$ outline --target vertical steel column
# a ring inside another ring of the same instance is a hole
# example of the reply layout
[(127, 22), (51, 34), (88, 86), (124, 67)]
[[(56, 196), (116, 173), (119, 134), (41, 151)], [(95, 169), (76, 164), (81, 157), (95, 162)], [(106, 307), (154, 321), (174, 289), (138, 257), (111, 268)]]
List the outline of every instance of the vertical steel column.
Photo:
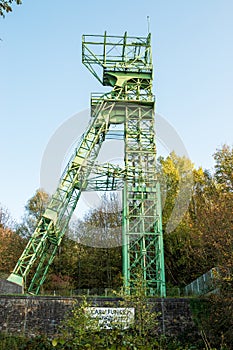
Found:
[(164, 297), (166, 295), (165, 282), (162, 229), (160, 194), (159, 188), (156, 177), (156, 158), (154, 128), (154, 103), (142, 104), (140, 101), (131, 105), (126, 103), (125, 110), (125, 166), (128, 172), (131, 176), (126, 177), (124, 195), (123, 218), (123, 268), (124, 280), (128, 290), (133, 288), (135, 280), (139, 274), (143, 277), (149, 295), (153, 294)]

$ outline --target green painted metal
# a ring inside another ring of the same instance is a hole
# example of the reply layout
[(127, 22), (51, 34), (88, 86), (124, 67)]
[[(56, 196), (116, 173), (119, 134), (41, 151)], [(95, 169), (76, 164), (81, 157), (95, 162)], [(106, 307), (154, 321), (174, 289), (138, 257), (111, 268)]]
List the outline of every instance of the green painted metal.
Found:
[[(8, 280), (21, 282), (29, 293), (38, 294), (64, 235), (68, 227), (69, 221), (80, 197), (82, 191), (89, 190), (111, 191), (123, 188), (123, 231), (122, 235), (123, 253), (123, 274), (127, 290), (132, 291), (139, 272), (142, 273), (149, 295), (158, 295), (164, 298), (166, 294), (164, 264), (161, 209), (159, 185), (156, 176), (156, 153), (154, 127), (154, 97), (152, 91), (153, 70), (151, 48), (150, 34), (146, 37), (129, 37), (126, 32), (123, 36), (108, 36), (105, 32), (103, 36), (89, 35), (84, 35), (82, 42), (82, 61), (89, 70), (102, 84), (113, 88), (110, 92), (103, 94), (91, 94), (91, 122), (76, 149), (61, 178), (60, 183), (28, 244)], [(100, 149), (104, 140), (113, 137), (124, 140), (124, 155), (125, 167), (121, 168), (111, 164), (97, 164), (96, 160)], [(122, 125), (122, 130), (116, 135), (111, 134), (111, 125)], [(36, 269), (28, 284), (27, 279), (35, 264)]]
[(145, 281), (148, 294), (166, 296), (163, 249), (162, 224), (160, 194), (156, 173), (156, 158), (154, 134), (154, 116), (153, 105), (143, 106), (140, 104), (127, 105), (125, 111), (126, 115), (125, 122), (125, 159), (126, 167), (129, 172), (135, 172), (134, 178), (127, 178), (125, 182), (124, 201), (123, 216), (124, 214), (123, 236), (126, 247), (123, 248), (124, 262), (124, 273), (127, 286), (133, 289), (134, 283), (140, 273)]

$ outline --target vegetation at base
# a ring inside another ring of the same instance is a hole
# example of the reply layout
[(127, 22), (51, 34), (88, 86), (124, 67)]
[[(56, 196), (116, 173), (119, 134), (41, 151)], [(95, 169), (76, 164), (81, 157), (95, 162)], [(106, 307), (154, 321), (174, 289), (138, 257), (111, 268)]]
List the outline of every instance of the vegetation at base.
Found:
[[(113, 318), (108, 320), (107, 327), (104, 328), (101, 322), (102, 317), (93, 317), (89, 311), (94, 305), (84, 297), (81, 303), (79, 302), (73, 310), (72, 315), (67, 317), (64, 321), (61, 327), (61, 337), (52, 340), (53, 347), (58, 350), (80, 349), (115, 350), (137, 350), (141, 349), (146, 350), (230, 350), (230, 347), (221, 346), (221, 348), (212, 348), (203, 333), (201, 339), (192, 339), (184, 334), (180, 334), (179, 338), (167, 338), (159, 332), (159, 324), (158, 319), (161, 315), (153, 309), (153, 304), (146, 295), (146, 288), (141, 274), (139, 274), (134, 286), (134, 290), (130, 296), (124, 288), (117, 296), (121, 298), (118, 307), (122, 307), (124, 311), (123, 318), (128, 322), (123, 322), (119, 319)], [(128, 318), (128, 308), (134, 309), (134, 320)], [(116, 306), (109, 303), (108, 307)]]
[(29, 338), (25, 336), (15, 335), (9, 335), (4, 333), (0, 333), (0, 350), (51, 350), (55, 348), (51, 345), (51, 340), (43, 336), (38, 336), (33, 338)]
[(233, 287), (233, 278), (228, 276), (227, 277), (223, 277), (219, 276), (218, 287), (220, 292), (216, 294), (212, 294), (201, 298), (190, 299), (190, 304), (194, 320), (198, 327), (208, 348), (209, 344), (217, 349), (233, 349), (233, 297), (232, 293)]
[[(60, 349), (59, 345), (71, 347), (79, 349), (85, 348), (90, 349), (94, 348), (99, 349), (145, 349), (150, 346), (157, 346), (156, 336), (158, 332), (158, 314), (153, 309), (153, 304), (148, 303), (148, 299), (145, 294), (146, 289), (144, 286), (144, 282), (139, 274), (138, 278), (134, 286), (134, 293), (131, 295), (124, 294), (123, 289), (119, 295), (121, 297), (118, 303), (118, 307), (121, 308), (121, 318), (112, 316), (112, 319), (108, 314), (107, 326), (101, 326), (102, 316), (97, 316), (93, 317), (89, 310), (92, 310), (93, 305), (84, 298), (73, 310), (72, 316), (66, 319), (61, 329), (62, 337), (56, 341), (54, 339), (54, 344)], [(114, 307), (115, 305), (110, 302), (107, 307)], [(133, 308), (135, 314), (133, 317), (131, 312)]]
[[(136, 349), (151, 350), (207, 350), (207, 348), (201, 347), (196, 347), (196, 345), (184, 344), (186, 343), (175, 339), (169, 340), (163, 337), (161, 337), (156, 341), (154, 345), (149, 345), (145, 347), (141, 348), (128, 348), (123, 345), (114, 346), (106, 348), (99, 348), (95, 345), (90, 345), (90, 342), (88, 346), (80, 346), (78, 347), (70, 346), (67, 344), (57, 344), (56, 342), (46, 338), (38, 336), (32, 339), (27, 337), (17, 336), (2, 334), (0, 332), (0, 350), (53, 350), (57, 349), (64, 350), (97, 350), (101, 349), (116, 350), (126, 350), (131, 349), (138, 350)], [(208, 350), (229, 350), (226, 348), (216, 349), (212, 348), (208, 348)]]
[[(58, 350), (142, 350), (231, 350), (231, 345), (226, 343), (223, 338), (218, 341), (218, 345), (212, 347), (210, 341), (206, 333), (203, 329), (199, 338), (194, 340), (184, 334), (180, 334), (179, 338), (166, 337), (159, 332), (158, 321), (160, 314), (153, 309), (153, 304), (146, 295), (146, 290), (143, 278), (138, 273), (138, 277), (134, 286), (134, 292), (130, 295), (123, 288), (118, 295), (118, 305), (121, 309), (121, 318), (108, 316), (107, 327), (101, 321), (103, 316), (98, 317), (97, 313), (93, 318), (93, 304), (84, 297), (77, 304), (73, 309), (71, 314), (66, 317), (58, 330), (60, 335), (56, 338), (50, 339), (43, 337), (37, 337), (30, 339), (23, 337), (0, 335), (0, 350), (6, 349), (17, 350), (25, 350), (40, 349), (49, 350), (53, 349)], [(208, 311), (204, 302), (198, 300), (193, 302), (192, 308), (195, 313), (198, 320), (207, 320), (213, 310)], [(106, 306), (110, 308), (116, 306), (110, 302)], [(134, 316), (132, 319), (132, 309), (134, 309)], [(129, 317), (129, 310), (131, 310), (131, 317)]]

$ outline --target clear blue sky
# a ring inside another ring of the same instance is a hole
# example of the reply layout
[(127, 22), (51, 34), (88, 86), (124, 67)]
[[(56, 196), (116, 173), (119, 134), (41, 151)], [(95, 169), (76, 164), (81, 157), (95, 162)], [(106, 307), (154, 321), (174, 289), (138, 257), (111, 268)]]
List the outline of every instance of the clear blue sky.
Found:
[(1, 159), (0, 184), (0, 202), (9, 209), (13, 217), (18, 219), (22, 216), (26, 202), (40, 185), (40, 167), (45, 148), (55, 130), (69, 117), (89, 107), (90, 92), (103, 91), (101, 86), (81, 63), (81, 34), (101, 34), (106, 30), (111, 35), (121, 35), (127, 30), (129, 34), (143, 36), (147, 34), (147, 16), (150, 16), (150, 30), (152, 34), (153, 55), (155, 71), (154, 90), (157, 100), (157, 112), (161, 113), (174, 127), (183, 141), (192, 161), (198, 166), (209, 169), (213, 167), (212, 153), (224, 143), (232, 144), (233, 120), (233, 19), (233, 0), (121, 0), (115, 1), (41, 0), (23, 1), (23, 5), (13, 7), (13, 12), (0, 21), (0, 99), (1, 133), (0, 139)]

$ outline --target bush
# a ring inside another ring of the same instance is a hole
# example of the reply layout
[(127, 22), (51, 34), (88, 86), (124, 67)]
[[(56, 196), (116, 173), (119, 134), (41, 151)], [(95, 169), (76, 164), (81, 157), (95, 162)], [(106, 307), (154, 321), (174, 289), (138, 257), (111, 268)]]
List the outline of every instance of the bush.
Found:
[(0, 335), (0, 350), (51, 350), (55, 348), (52, 345), (50, 340), (43, 336), (39, 336), (34, 338), (29, 338), (21, 336), (15, 336), (2, 333)]

